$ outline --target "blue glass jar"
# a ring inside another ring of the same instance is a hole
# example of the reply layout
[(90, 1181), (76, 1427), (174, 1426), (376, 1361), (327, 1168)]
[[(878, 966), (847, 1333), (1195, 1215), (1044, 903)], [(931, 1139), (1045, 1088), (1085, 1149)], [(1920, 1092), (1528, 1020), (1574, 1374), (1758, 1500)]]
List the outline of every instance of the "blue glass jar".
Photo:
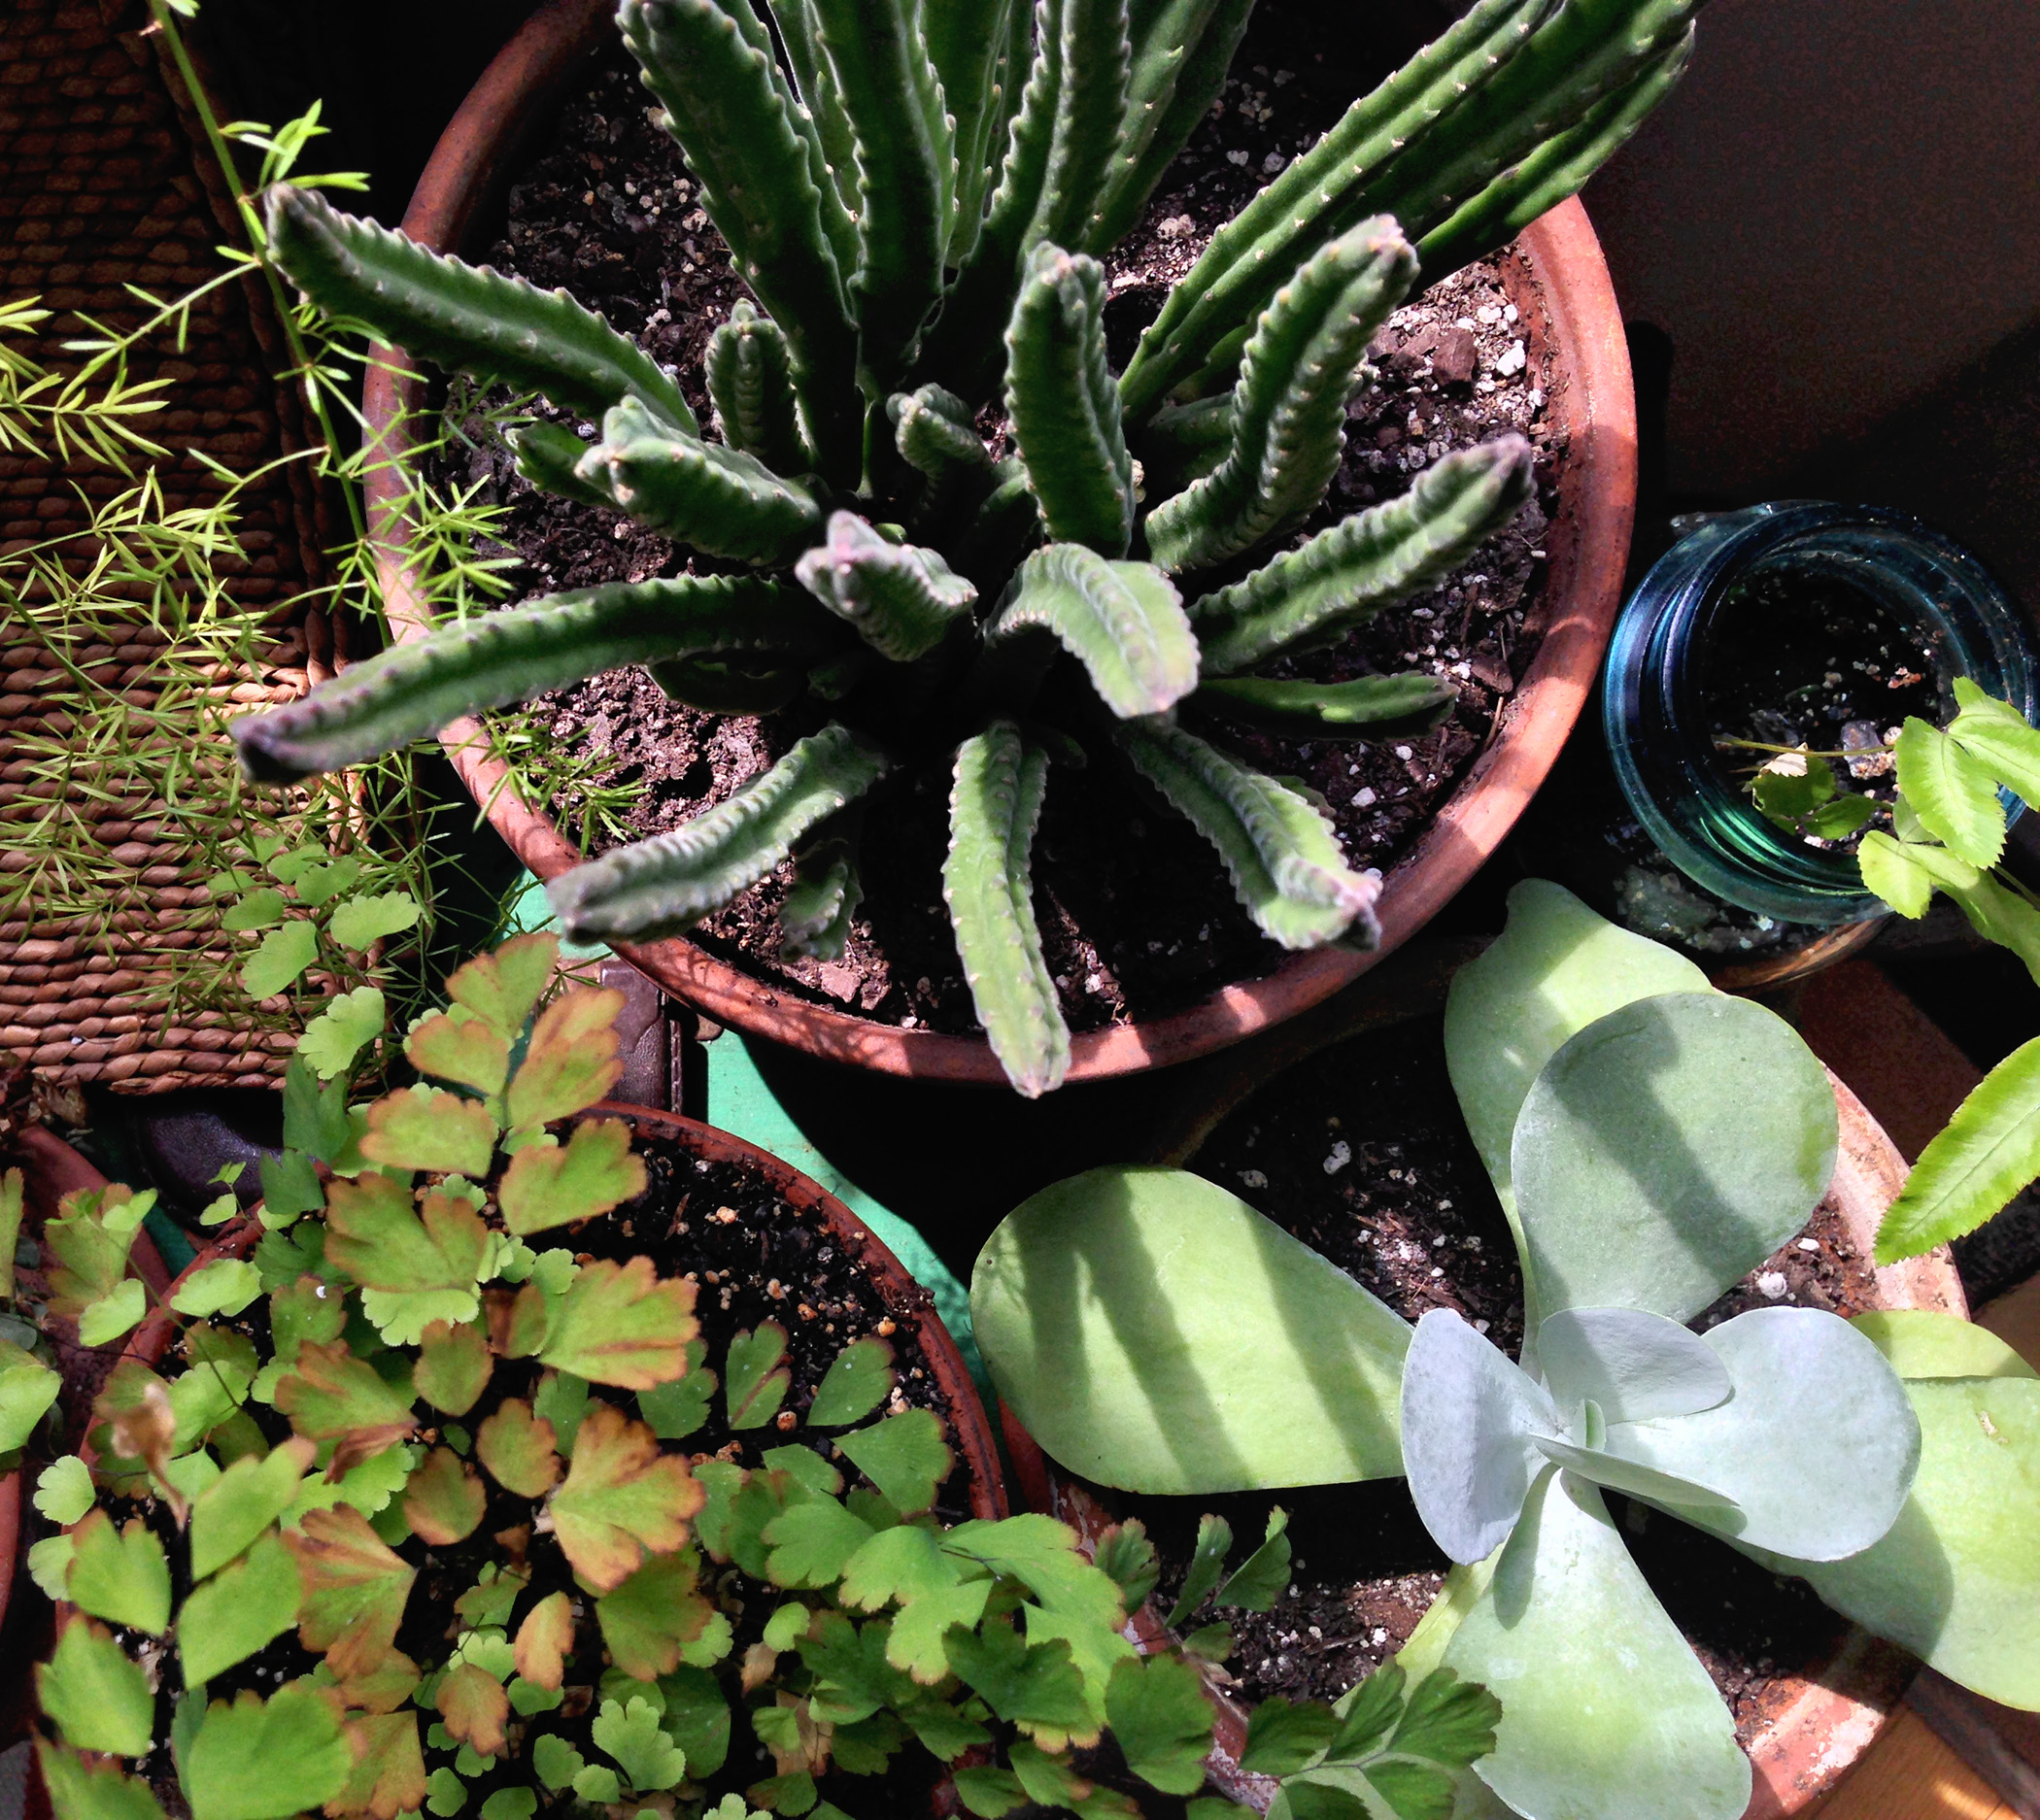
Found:
[(1863, 890), (1853, 853), (1813, 847), (1763, 818), (1717, 754), (1705, 694), (1705, 653), (1737, 586), (1771, 577), (1843, 587), (1875, 601), (1925, 655), (1941, 700), (1943, 725), (1955, 713), (1953, 683), (1964, 676), (2033, 720), (2040, 705), (2028, 627), (2018, 608), (1973, 555), (1909, 516), (1884, 508), (1785, 501), (1708, 518), (1654, 564), (1626, 604), (1615, 629), (1604, 676), (1603, 722), (1609, 755), (1623, 795), (1649, 837), (1679, 870), (1713, 896), (1756, 915), (1800, 925), (1830, 926), (1879, 917), (1885, 906)]

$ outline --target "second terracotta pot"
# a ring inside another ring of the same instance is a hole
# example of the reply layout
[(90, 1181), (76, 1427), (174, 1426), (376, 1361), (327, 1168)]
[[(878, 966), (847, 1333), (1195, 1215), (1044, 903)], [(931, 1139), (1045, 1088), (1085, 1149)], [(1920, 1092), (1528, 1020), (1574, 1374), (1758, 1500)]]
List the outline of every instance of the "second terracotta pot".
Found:
[[(1609, 273), (1584, 211), (1576, 199), (1558, 206), (1525, 232), (1506, 269), (1534, 360), (1552, 355), (1551, 410), (1569, 445), (1547, 540), (1549, 572), (1527, 631), (1537, 653), (1469, 775), (1387, 878), (1380, 902), (1381, 945), (1370, 955), (1330, 947), (1289, 957), (1269, 975), (1225, 986), (1199, 1004), (1163, 1016), (1074, 1035), (1069, 1081), (1096, 1080), (1183, 1062), (1227, 1046), (1320, 1002), (1410, 938), (1448, 902), (1506, 836), (1554, 762), (1587, 697), (1618, 607), (1636, 498), (1636, 419), (1626, 342)], [(554, 0), (527, 22), (486, 71), (439, 141), (401, 224), (410, 237), (438, 251), (465, 251), (508, 180), (519, 152), (615, 30), (610, 0)], [(722, 1023), (822, 1058), (897, 1075), (1004, 1086), (1005, 1076), (982, 1036), (901, 1029), (798, 997), (723, 961), (685, 938), (619, 946), (617, 952), (668, 992)], [(457, 768), (503, 838), (538, 878), (551, 880), (581, 859), (541, 805), (517, 800), (477, 722), (461, 719), (441, 733)], [(425, 636), (432, 624), (410, 571), (401, 475), (387, 464), (373, 468), (367, 487), (387, 613), (400, 641)], [(369, 436), (395, 457), (414, 446), (403, 420), (426, 402), (424, 384), (396, 376), (410, 365), (401, 354), (370, 368), (364, 402)]]

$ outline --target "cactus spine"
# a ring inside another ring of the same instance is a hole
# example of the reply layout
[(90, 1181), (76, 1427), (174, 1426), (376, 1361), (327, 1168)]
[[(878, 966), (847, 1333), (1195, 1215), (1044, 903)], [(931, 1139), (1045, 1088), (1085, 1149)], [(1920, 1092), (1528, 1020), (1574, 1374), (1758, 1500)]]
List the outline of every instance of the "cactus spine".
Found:
[(1420, 675), (1333, 683), (1251, 675), (1441, 580), (1528, 496), (1531, 452), (1513, 436), (1436, 463), (1405, 496), (1278, 548), (1327, 492), (1368, 338), (1421, 268), (1435, 277), (1498, 243), (1587, 177), (1678, 78), (1698, 0), (1476, 0), (1460, 21), (1371, 94), (1219, 231), (1114, 377), (1106, 357), (1101, 254), (1125, 231), (1220, 87), (1252, 0), (620, 0), (619, 24), (752, 294), (711, 334), (704, 360), (715, 431), (703, 433), (671, 374), (572, 299), (434, 253), (285, 186), (269, 196), (272, 254), (315, 301), (428, 359), (546, 397), (601, 426), (594, 445), (549, 420), (514, 432), (518, 467), (537, 487), (619, 509), (702, 556), (758, 572), (589, 589), (459, 624), (363, 661), (300, 703), (236, 724), (246, 768), (267, 779), (334, 767), (616, 664), (641, 663), (671, 695), (713, 713), (796, 712), (817, 726), (765, 775), (684, 827), (578, 866), (550, 888), (571, 933), (630, 941), (685, 928), (781, 868), (791, 869), (780, 918), (790, 958), (841, 954), (857, 908), (864, 804), (901, 766), (949, 763), (951, 836), (942, 884), (980, 1024), (1017, 1088), (1037, 1095), (1064, 1078), (1071, 1046), (1031, 907), (1032, 847), (1054, 758), (1123, 761), (1203, 831), (1259, 927), (1284, 947), (1374, 940), (1375, 879), (1353, 871), (1315, 803), (1173, 724), (1183, 701), (1206, 723), (1326, 739), (1373, 739), (1428, 725), (1453, 705), (1449, 686)]

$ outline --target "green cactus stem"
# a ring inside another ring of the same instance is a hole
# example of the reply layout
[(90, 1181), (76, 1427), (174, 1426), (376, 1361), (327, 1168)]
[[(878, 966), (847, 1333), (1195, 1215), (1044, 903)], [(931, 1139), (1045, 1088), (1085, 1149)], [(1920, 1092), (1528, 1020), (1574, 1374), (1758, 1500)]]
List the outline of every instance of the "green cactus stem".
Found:
[(704, 375), (725, 443), (753, 456), (777, 474), (799, 474), (813, 466), (799, 436), (797, 403), (786, 338), (775, 322), (759, 315), (747, 299), (738, 299), (729, 319), (711, 333), (704, 354)]
[(1285, 949), (1307, 949), (1341, 938), (1368, 948), (1379, 939), (1374, 909), (1379, 881), (1347, 868), (1335, 831), (1326, 817), (1299, 792), (1240, 763), (1165, 719), (1121, 722), (1113, 735), (1139, 771), (1217, 849), (1242, 904), (1262, 931)]
[(1152, 565), (1134, 561), (1111, 561), (1081, 546), (1059, 543), (1035, 552), (1017, 573), (1007, 594), (986, 629), (988, 667), (997, 673), (1003, 654), (1029, 634), (1048, 634), (1082, 663), (1101, 700), (1121, 718), (1162, 714), (1196, 687), (1199, 665), (1197, 643), (1173, 585)]
[(536, 489), (586, 504), (614, 510), (616, 502), (605, 488), (583, 479), (578, 471), (591, 447), (565, 426), (541, 420), (506, 432), (506, 440), (516, 459), (517, 471)]
[(1370, 338), (1409, 290), (1416, 273), (1416, 257), (1391, 219), (1377, 217), (1320, 248), (1264, 311), (1245, 351), (1233, 396), (1231, 445), (1215, 470), (1150, 513), (1146, 531), (1154, 560), (1172, 572), (1207, 566), (1230, 557), (1297, 522), (1316, 505), (1340, 467), (1346, 403), (1365, 372), (1364, 355)]
[(796, 567), (797, 578), (823, 605), (852, 625), (872, 649), (895, 662), (908, 662), (937, 649), (969, 621), (977, 590), (971, 583), (954, 573), (938, 552), (889, 542), (854, 514), (838, 510), (829, 521), (827, 544), (803, 554)]
[(867, 394), (883, 397), (903, 371), (941, 290), (954, 182), (954, 149), (940, 84), (916, 26), (918, 9), (906, 0), (809, 0), (855, 138), (859, 194), (857, 268), (848, 286), (859, 331), (859, 359)]
[(610, 853), (562, 874), (546, 887), (553, 908), (572, 940), (643, 940), (681, 931), (724, 906), (785, 861), (805, 833), (857, 799), (890, 769), (890, 760), (867, 739), (833, 723), (797, 745), (765, 775), (681, 828)]
[(751, 455), (665, 430), (629, 400), (604, 417), (602, 441), (587, 453), (577, 472), (583, 482), (606, 487), (617, 505), (641, 523), (709, 555), (759, 564), (789, 564), (821, 534), (823, 509), (804, 487), (779, 478)]
[(1131, 55), (1128, 0), (1060, 0), (1058, 24), (1060, 79), (1041, 198), (1025, 242), (1088, 250), (1097, 235), (1105, 186), (1126, 119)]
[(807, 110), (832, 187), (836, 191), (847, 234), (834, 240), (839, 269), (847, 273), (855, 270), (856, 249), (853, 216), (857, 203), (854, 136), (822, 44), (812, 0), (778, 0), (770, 9), (786, 50), (797, 100)]
[(538, 390), (560, 405), (595, 417), (633, 396), (672, 428), (694, 434), (699, 426), (675, 383), (650, 356), (561, 289), (548, 292), (518, 279), (428, 251), (372, 221), (338, 213), (314, 192), (277, 184), (265, 195), (270, 252), (303, 292), (333, 318), (361, 322), (407, 354), (526, 391)]
[(1007, 413), (1024, 468), (1050, 540), (1086, 544), (1111, 557), (1125, 555), (1137, 511), (1131, 462), (1121, 431), (1117, 394), (1106, 363), (1103, 319), (1104, 271), (1096, 260), (1044, 243), (1035, 250), (1005, 335), (1008, 352)]
[(1032, 848), (1046, 784), (1048, 754), (1026, 740), (1014, 722), (1001, 719), (962, 743), (957, 751), (950, 802), (950, 845), (943, 868), (943, 893), (979, 1021), (1013, 1088), (1031, 1099), (1059, 1087), (1069, 1067), (1070, 1035), (1046, 963), (1032, 902)]
[(953, 120), (956, 177), (947, 249), (947, 264), (957, 266), (967, 257), (981, 226), (987, 193), (1003, 146), (1006, 71), (1016, 11), (1024, 23), (1029, 11), (1026, 0), (994, 0), (989, 4), (930, 4), (921, 9), (929, 52)]
[(510, 704), (620, 666), (698, 654), (743, 653), (811, 661), (841, 646), (842, 630), (801, 591), (765, 579), (683, 577), (596, 587), (464, 620), (415, 642), (400, 644), (353, 666), (310, 695), (265, 714), (235, 720), (231, 728), (248, 774), (263, 781), (286, 781), (353, 764), (434, 733), (460, 717)]
[(1531, 491), (1534, 457), (1524, 438), (1509, 435), (1444, 458), (1421, 474), (1408, 494), (1354, 515), (1275, 558), (1241, 582), (1197, 599), (1190, 608), (1206, 676), (1225, 676), (1334, 641), (1383, 606), (1433, 586), (1515, 515)]
[(796, 857), (795, 875), (778, 913), (783, 935), (782, 960), (834, 961), (844, 953), (852, 919), (863, 894), (852, 841), (845, 836), (822, 836), (809, 843)]
[(818, 183), (799, 109), (780, 76), (749, 0), (621, 0), (619, 23), (705, 193), (703, 198), (749, 286), (786, 337), (806, 436), (822, 473), (838, 485), (854, 485), (862, 469), (863, 406), (855, 385), (857, 334), (838, 253), (848, 223), (833, 183)]
[(715, 657), (681, 657), (653, 662), (646, 668), (667, 697), (703, 713), (756, 716), (776, 712), (796, 700), (807, 685), (807, 677), (798, 665), (774, 665)]
[(888, 401), (888, 413), (895, 424), (897, 446), (903, 459), (931, 482), (943, 483), (953, 478), (958, 470), (989, 468), (994, 457), (971, 424), (971, 416), (965, 402), (939, 386), (924, 385), (911, 394), (895, 393)]
[(1254, 678), (1218, 679), (1203, 683), (1189, 699), (1190, 706), (1206, 709), (1233, 723), (1303, 740), (1367, 741), (1417, 735), (1433, 729), (1450, 715), (1458, 694), (1450, 683), (1421, 671), (1361, 678), (1334, 684)]

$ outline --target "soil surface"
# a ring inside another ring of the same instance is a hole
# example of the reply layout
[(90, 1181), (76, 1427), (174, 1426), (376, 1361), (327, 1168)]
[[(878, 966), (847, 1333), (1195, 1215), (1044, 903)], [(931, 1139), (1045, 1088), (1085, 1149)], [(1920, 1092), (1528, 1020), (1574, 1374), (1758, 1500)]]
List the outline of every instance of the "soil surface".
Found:
[[(914, 1317), (928, 1299), (918, 1285), (892, 1299), (836, 1242), (816, 1212), (800, 1212), (780, 1198), (767, 1179), (746, 1165), (698, 1160), (669, 1136), (641, 1132), (635, 1146), (651, 1175), (646, 1193), (611, 1215), (544, 1235), (582, 1259), (651, 1256), (663, 1277), (681, 1276), (697, 1287), (696, 1311), (710, 1369), (719, 1372), (731, 1336), (772, 1319), (786, 1328), (791, 1381), (779, 1418), (760, 1429), (731, 1430), (718, 1393), (698, 1430), (663, 1447), (698, 1464), (713, 1457), (756, 1467), (765, 1450), (793, 1443), (831, 1455), (831, 1438), (805, 1432), (799, 1420), (831, 1364), (849, 1341), (875, 1333), (894, 1347), (897, 1384), (890, 1401), (867, 1420), (910, 1406), (932, 1408), (947, 1422), (950, 1411), (915, 1336)], [(479, 1528), (462, 1543), (430, 1548), (414, 1534), (393, 1545), (418, 1571), (396, 1645), (425, 1668), (444, 1659), (455, 1602), (476, 1586), (486, 1567), (521, 1557), (529, 1541), (534, 1505), (485, 1477), (491, 1500)], [(735, 1568), (703, 1564), (702, 1590), (731, 1622), (735, 1642), (716, 1672), (735, 1714), (743, 1705), (734, 1681), (744, 1653), (785, 1596)], [(593, 1762), (603, 1761), (586, 1735), (600, 1702), (591, 1683), (604, 1656), (591, 1602), (586, 1601), (563, 1705), (546, 1721)], [(308, 1665), (292, 1632), (208, 1684), (216, 1700), (245, 1687), (266, 1692)], [(504, 1397), (533, 1398), (543, 1374), (535, 1361), (497, 1360), (481, 1403), (461, 1422), (420, 1432), (417, 1441), (460, 1440)], [(837, 1795), (925, 1803), (936, 1766), (918, 1743), (909, 1741), (884, 1777), (861, 1778)], [(740, 1791), (772, 1771), (765, 1751), (740, 1721), (732, 1730), (728, 1763), (710, 1785)], [(517, 1618), (546, 1592), (572, 1589), (564, 1557), (544, 1547), (529, 1553), (530, 1584), (518, 1602)], [(529, 1784), (528, 1766), (518, 1766), (514, 1750), (497, 1769), (462, 1768), (471, 1808), (496, 1788)], [(177, 1595), (188, 1592), (187, 1553), (164, 1505), (151, 1500), (139, 1509), (167, 1544)], [(935, 1508), (946, 1523), (969, 1517), (968, 1478), (960, 1466), (943, 1486)], [(168, 1765), (152, 1756), (142, 1766), (174, 1816), (186, 1811)], [(231, 1324), (267, 1352), (266, 1298)], [(247, 1405), (272, 1443), (289, 1432), (289, 1423), (271, 1407)], [(170, 1736), (171, 1679), (164, 1677), (154, 1736)], [(637, 1416), (634, 1397), (596, 1385), (595, 1396)], [(426, 1745), (426, 1770), (454, 1761), (455, 1752)], [(835, 1460), (852, 1484), (856, 1468)]]
[[(1407, 489), (1440, 455), (1515, 430), (1537, 448), (1540, 490), (1518, 521), (1435, 591), (1389, 609), (1336, 649), (1267, 672), (1332, 680), (1418, 669), (1450, 681), (1458, 700), (1436, 731), (1369, 745), (1291, 742), (1198, 724), (1257, 767), (1305, 781), (1324, 797), (1352, 865), (1387, 870), (1410, 847), (1480, 752), (1536, 644), (1532, 619), (1545, 576), (1544, 533), (1564, 451), (1547, 419), (1548, 355), (1507, 294), (1498, 261), (1454, 276), (1397, 313), (1375, 342), (1376, 378), (1349, 405), (1346, 455), (1329, 498), (1296, 538)], [(512, 190), (505, 235), (485, 256), (545, 286), (563, 285), (668, 364), (706, 422), (700, 356), (708, 333), (744, 292), (675, 146), (656, 125), (629, 60), (620, 51), (603, 60)], [(1078, 1030), (1187, 1006), (1230, 980), (1265, 974), (1282, 959), (1241, 910), (1212, 849), (1117, 759), (1095, 758), (1086, 770), (1053, 772), (1035, 855), (1036, 910), (1067, 1020)], [(904, 768), (882, 786), (865, 828), (861, 872), (866, 896), (840, 961), (782, 962), (776, 914), (788, 875), (769, 877), (692, 934), (705, 949), (797, 995), (906, 1028), (974, 1030), (975, 1018), (939, 893), (949, 781), (945, 759)], [(1384, 72), (1348, 46), (1326, 63), (1321, 23), (1299, 7), (1264, 7), (1234, 63), (1236, 75), (1133, 233), (1109, 258), (1108, 337), (1119, 364), (1212, 231)], [(595, 788), (628, 787), (627, 838), (677, 827), (751, 781), (826, 717), (817, 703), (760, 718), (705, 715), (670, 702), (642, 670), (618, 671), (536, 703), (542, 733), (614, 758)], [(538, 494), (517, 477), (495, 434), (456, 400), (466, 429), (442, 476), (505, 505), (516, 600), (594, 583), (727, 567), (696, 557), (610, 512)], [(565, 796), (552, 805), (564, 826), (581, 828), (588, 803)]]
[[(1215, 1130), (1191, 1164), (1311, 1245), (1411, 1322), (1433, 1307), (1454, 1308), (1513, 1354), (1521, 1344), (1520, 1266), (1499, 1204), (1455, 1107), (1438, 1021), (1427, 1019), (1353, 1039), (1282, 1075), (1279, 1087), (1246, 1102)], [(1289, 1510), (1294, 1561), (1290, 1587), (1269, 1614), (1204, 1611), (1234, 1623), (1235, 1650), (1224, 1665), (1242, 1698), (1336, 1698), (1398, 1651), (1437, 1594), (1449, 1565), (1423, 1529), (1402, 1480), (1258, 1495), (1168, 1499), (1100, 1495), (1146, 1523), (1164, 1557), (1157, 1609), (1166, 1610), (1181, 1584), (1201, 1513), (1222, 1513), (1233, 1527), (1236, 1563), (1261, 1536), (1272, 1506)], [(1609, 1493), (1608, 1502), (1639, 1564), (1716, 1682), (1746, 1744), (1792, 1693), (1788, 1679), (1818, 1664), (1846, 1629), (1802, 1581), (1774, 1575), (1701, 1532)], [(1798, 1305), (1853, 1314), (1870, 1306), (1875, 1277), (1826, 1202), (1804, 1230), (1692, 1324), (1702, 1331), (1753, 1307)]]

